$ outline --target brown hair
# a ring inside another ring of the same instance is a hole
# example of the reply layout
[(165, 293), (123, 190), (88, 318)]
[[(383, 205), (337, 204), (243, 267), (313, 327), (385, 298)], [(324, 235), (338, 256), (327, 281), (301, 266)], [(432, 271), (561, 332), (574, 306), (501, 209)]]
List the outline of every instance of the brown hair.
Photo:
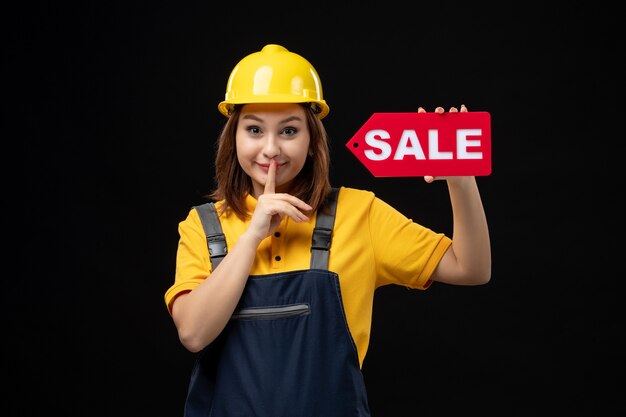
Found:
[[(240, 166), (237, 157), (236, 150), (235, 135), (242, 106), (236, 105), (232, 111), (218, 139), (215, 161), (215, 178), (216, 188), (210, 193), (209, 197), (215, 200), (224, 200), (222, 212), (230, 208), (240, 219), (248, 219), (251, 214), (247, 212), (245, 204), (246, 195), (253, 192), (252, 181)], [(322, 208), (331, 190), (329, 178), (330, 164), (329, 138), (324, 126), (310, 105), (302, 104), (305, 110), (310, 137), (309, 154), (303, 167), (294, 180), (290, 193), (312, 206), (314, 210)]]

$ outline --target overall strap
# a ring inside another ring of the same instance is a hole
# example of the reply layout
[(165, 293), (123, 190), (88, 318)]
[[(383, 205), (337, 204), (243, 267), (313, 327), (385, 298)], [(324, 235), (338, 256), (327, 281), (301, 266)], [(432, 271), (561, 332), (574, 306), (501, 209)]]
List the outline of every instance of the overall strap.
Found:
[(328, 266), (329, 252), (331, 244), (332, 233), (334, 225), (339, 188), (333, 188), (327, 202), (327, 212), (323, 212), (318, 210), (316, 222), (312, 238), (310, 269), (321, 269), (328, 270)]
[(198, 213), (205, 232), (213, 270), (215, 270), (227, 252), (227, 245), (214, 203), (205, 203), (194, 207)]
[[(328, 269), (328, 261), (338, 196), (339, 188), (333, 188), (328, 200), (327, 205), (328, 213), (319, 211), (317, 215), (316, 222), (312, 237), (310, 269)], [(215, 270), (227, 252), (227, 245), (214, 203), (205, 203), (194, 207), (198, 213), (206, 235), (208, 247), (213, 268)]]

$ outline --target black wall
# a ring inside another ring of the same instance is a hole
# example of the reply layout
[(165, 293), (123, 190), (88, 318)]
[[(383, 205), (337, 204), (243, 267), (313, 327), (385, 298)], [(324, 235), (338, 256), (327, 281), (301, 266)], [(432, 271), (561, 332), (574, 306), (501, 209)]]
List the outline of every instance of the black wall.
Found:
[(4, 95), (3, 208), (5, 255), (3, 375), (9, 399), (4, 408), (9, 416), (180, 416), (193, 358), (180, 344), (162, 297), (173, 280), (178, 223), (212, 186), (213, 143), (225, 119), (216, 111), (230, 71), (239, 59), (269, 43), (277, 43), (308, 58), (319, 72), (331, 113), (325, 120), (333, 142), (332, 184), (370, 189), (412, 218), (436, 230), (451, 233), (451, 216), (445, 183), (425, 184), (421, 178), (373, 178), (344, 145), (372, 113), (465, 105), (471, 110), (492, 113), (493, 174), (478, 179), (489, 221), (493, 248), (493, 279), (487, 286), (467, 288), (436, 284), (425, 293), (387, 286), (376, 294), (371, 348), (363, 366), (374, 416), (449, 416), (461, 413), (486, 416), (609, 415), (623, 414), (624, 334), (619, 243), (624, 233), (621, 147), (624, 139), (623, 45), (617, 35), (621, 19), (617, 11), (597, 5), (567, 6), (430, 2), (407, 4), (392, 1), (373, 4), (307, 3), (112, 2), (32, 3), (4, 9)]

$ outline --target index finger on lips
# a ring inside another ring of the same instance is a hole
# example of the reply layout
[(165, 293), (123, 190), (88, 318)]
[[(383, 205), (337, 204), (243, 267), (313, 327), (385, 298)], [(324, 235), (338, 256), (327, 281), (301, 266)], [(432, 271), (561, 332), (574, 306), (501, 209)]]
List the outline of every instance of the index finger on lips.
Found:
[(275, 186), (276, 166), (276, 162), (275, 160), (271, 160), (267, 175), (264, 191), (265, 194), (271, 194), (275, 193)]

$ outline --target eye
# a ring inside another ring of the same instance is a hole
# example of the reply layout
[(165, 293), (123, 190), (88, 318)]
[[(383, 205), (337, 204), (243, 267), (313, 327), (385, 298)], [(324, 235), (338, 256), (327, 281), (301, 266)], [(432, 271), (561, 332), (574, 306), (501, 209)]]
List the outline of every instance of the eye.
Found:
[(261, 130), (258, 126), (248, 126), (247, 128), (246, 126), (246, 131), (252, 136), (260, 135), (262, 131)]
[(297, 134), (298, 133), (298, 129), (294, 127), (287, 127), (282, 130), (282, 134), (286, 136), (293, 136)]

